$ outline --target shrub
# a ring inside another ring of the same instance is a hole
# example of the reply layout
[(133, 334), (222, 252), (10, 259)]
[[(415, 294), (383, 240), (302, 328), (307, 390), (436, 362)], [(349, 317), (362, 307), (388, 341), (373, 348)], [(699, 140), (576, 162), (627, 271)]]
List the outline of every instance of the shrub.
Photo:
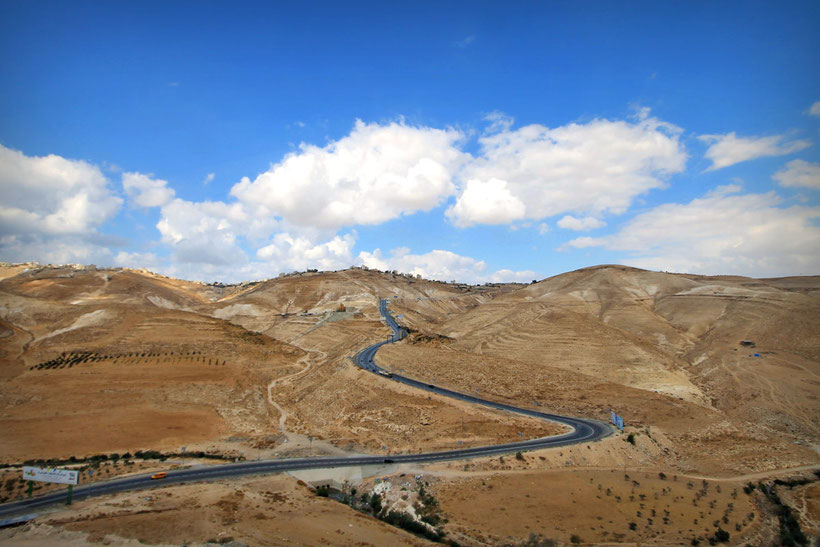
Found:
[(516, 459), (523, 461), (525, 461), (525, 458), (520, 450), (515, 455)]
[(726, 531), (719, 527), (713, 536), (709, 538), (710, 545), (714, 545), (717, 543), (724, 543), (729, 541), (730, 536), (729, 532)]
[(573, 534), (570, 538), (570, 542), (573, 544), (578, 544), (582, 543), (582, 539), (576, 534)]
[(434, 541), (440, 541), (444, 534), (437, 530), (432, 531), (425, 525), (416, 521), (408, 515), (404, 513), (396, 511), (390, 511), (383, 519), (385, 522), (402, 528), (412, 533), (420, 535)]
[(369, 504), (375, 515), (376, 514), (380, 513), (382, 509), (382, 505), (380, 495), (374, 494), (371, 498)]
[(557, 547), (558, 543), (554, 540), (544, 537), (538, 534), (531, 533), (528, 539), (523, 545), (523, 547)]
[(630, 443), (630, 444), (635, 445), (635, 437), (633, 433), (629, 433), (626, 440)]
[(419, 518), (424, 522), (435, 527), (441, 522), (441, 516), (435, 513), (423, 515)]

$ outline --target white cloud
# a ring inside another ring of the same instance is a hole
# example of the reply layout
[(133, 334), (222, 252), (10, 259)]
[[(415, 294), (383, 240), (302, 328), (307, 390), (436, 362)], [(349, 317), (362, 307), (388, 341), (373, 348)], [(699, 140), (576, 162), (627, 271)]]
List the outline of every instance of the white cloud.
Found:
[(127, 195), (138, 205), (142, 207), (159, 207), (164, 205), (170, 201), (175, 196), (175, 192), (172, 188), (168, 187), (168, 182), (165, 180), (153, 178), (153, 175), (147, 175), (136, 172), (127, 172), (122, 174), (122, 181), (123, 187)]
[(622, 261), (627, 264), (647, 268), (708, 274), (737, 274), (761, 277), (787, 275), (816, 274), (820, 269), (820, 229), (814, 223), (820, 216), (820, 207), (777, 207), (781, 199), (773, 192), (762, 194), (735, 194), (740, 188), (736, 186), (726, 186), (685, 204), (664, 204), (633, 218), (615, 235), (599, 238), (579, 238), (568, 243), (569, 247), (601, 246), (611, 250), (629, 251), (632, 255)]
[(192, 202), (180, 199), (175, 199), (162, 207), (161, 218), (157, 225), (162, 237), (163, 242), (174, 244), (197, 235), (213, 235), (219, 232), (237, 234), (242, 232), (246, 223), (250, 221), (247, 213), (240, 203), (228, 204), (221, 202)]
[(119, 251), (114, 257), (113, 262), (116, 266), (140, 269), (145, 268), (153, 271), (157, 271), (161, 264), (159, 259), (156, 254), (148, 252), (144, 253), (136, 252)]
[(712, 161), (712, 166), (707, 170), (714, 170), (733, 165), (737, 163), (762, 157), (784, 155), (796, 152), (811, 146), (811, 142), (807, 140), (795, 140), (789, 141), (785, 135), (777, 135), (762, 137), (737, 137), (735, 131), (724, 135), (704, 135), (697, 137), (702, 141), (710, 145), (704, 156)]
[(816, 101), (818, 102), (813, 103), (810, 108), (809, 110), (809, 114), (815, 116), (820, 116), (820, 101)]
[(257, 257), (273, 265), (280, 271), (303, 270), (309, 268), (317, 268), (323, 270), (333, 270), (347, 268), (354, 263), (352, 252), (355, 243), (355, 236), (351, 234), (336, 236), (328, 242), (316, 243), (309, 238), (302, 236), (294, 236), (286, 232), (275, 235), (271, 244), (257, 250)]
[(537, 279), (539, 276), (536, 272), (531, 270), (515, 271), (508, 269), (503, 269), (495, 272), (489, 276), (489, 281), (497, 283), (506, 282), (530, 282)]
[(791, 161), (782, 169), (772, 176), (780, 185), (788, 187), (806, 187), (816, 189), (820, 189), (820, 164), (807, 162), (799, 159)]
[(95, 233), (98, 227), (116, 214), (123, 201), (113, 193), (99, 167), (80, 160), (71, 160), (55, 155), (32, 157), (0, 145), (0, 231), (1, 235), (14, 234), (82, 235)]
[(485, 273), (487, 265), (484, 261), (443, 250), (435, 250), (422, 254), (412, 254), (408, 248), (400, 247), (390, 251), (390, 256), (385, 256), (380, 249), (375, 249), (372, 253), (363, 251), (359, 255), (359, 263), (371, 268), (390, 271), (394, 270), (411, 275), (420, 275), (427, 279), (446, 281), (454, 280), (471, 283), (518, 281), (530, 281), (538, 275), (532, 271), (523, 271), (517, 272), (506, 269), (489, 274)]
[(464, 136), (458, 131), (409, 126), (403, 123), (369, 124), (358, 121), (349, 135), (322, 148), (306, 144), (300, 145), (299, 151), (291, 154), (252, 181), (245, 177), (231, 189), (231, 194), (247, 205), (259, 208), (258, 214), (276, 215), (290, 225), (332, 230), (355, 224), (369, 225), (382, 223), (405, 214), (430, 210), (455, 191), (452, 175), (466, 157), (455, 145)]
[(114, 194), (100, 168), (84, 161), (67, 159), (56, 155), (32, 157), (0, 145), (0, 238), (0, 259), (14, 262), (35, 260), (46, 263), (86, 263), (105, 264), (110, 262), (112, 253), (107, 247), (123, 243), (116, 238), (100, 234), (99, 228), (116, 214), (121, 206), (123, 200)]
[(492, 178), (486, 182), (478, 179), (472, 179), (468, 181), (461, 195), (455, 204), (446, 210), (446, 215), (453, 221), (456, 226), (465, 227), (478, 223), (489, 224), (505, 224), (525, 217), (526, 207), (517, 197), (513, 196), (509, 189), (506, 181)]
[(19, 262), (38, 261), (42, 263), (61, 264), (91, 264), (106, 265), (111, 263), (112, 253), (108, 247), (113, 242), (104, 240), (100, 241), (92, 237), (69, 234), (52, 235), (36, 234), (21, 235), (16, 234), (0, 236), (0, 260), (11, 262)]
[(597, 119), (584, 124), (575, 123), (552, 129), (535, 124), (513, 130), (503, 125), (497, 126), (498, 131), (480, 138), (481, 155), (464, 168), (463, 178), (468, 180), (454, 205), (447, 210), (447, 215), (456, 226), (464, 227), (481, 223), (500, 223), (523, 219), (540, 219), (572, 211), (599, 214), (604, 212), (623, 213), (636, 196), (664, 185), (663, 177), (684, 170), (686, 154), (679, 140), (680, 129), (650, 116), (644, 109), (635, 123)]
[(561, 251), (566, 250), (570, 247), (579, 248), (583, 248), (601, 246), (605, 245), (605, 240), (601, 238), (595, 238), (587, 236), (583, 236), (574, 239), (561, 246), (557, 250)]
[[(260, 209), (253, 209), (240, 202), (197, 202), (175, 199), (161, 208), (161, 218), (157, 225), (163, 243), (171, 250), (170, 266), (162, 270), (169, 274), (180, 274), (199, 279), (240, 280), (239, 273), (251, 278), (270, 277), (284, 271), (303, 270), (307, 268), (334, 269), (347, 268), (355, 262), (351, 250), (355, 244), (355, 236), (350, 234), (333, 237), (326, 241), (321, 241), (322, 233), (308, 229), (292, 232), (282, 231), (283, 225), (274, 218), (256, 214)], [(247, 248), (254, 254), (253, 259), (249, 258)]]
[(538, 226), (538, 231), (540, 235), (543, 235), (550, 231), (548, 224), (544, 223), (540, 223)]
[(215, 173), (208, 173), (204, 179), (203, 180), (203, 184), (206, 185), (213, 181), (215, 177)]
[(566, 215), (557, 222), (558, 226), (565, 229), (580, 231), (587, 231), (606, 226), (606, 223), (596, 218), (592, 217), (577, 218), (570, 215)]
[(160, 219), (156, 226), (161, 235), (161, 241), (173, 250), (173, 261), (229, 266), (242, 265), (248, 261), (247, 255), (241, 247), (239, 237), (248, 234), (254, 223), (260, 220), (251, 218), (242, 205), (237, 203), (229, 204), (222, 202), (191, 202), (175, 198), (162, 207)]
[(509, 131), (514, 123), (514, 118), (500, 111), (494, 111), (484, 115), (484, 120), (490, 122), (490, 125), (486, 128), (485, 133), (495, 133), (503, 131)]
[(394, 270), (413, 275), (420, 275), (425, 278), (444, 281), (457, 280), (474, 280), (480, 277), (486, 267), (485, 262), (443, 250), (434, 250), (427, 253), (418, 255), (410, 254), (408, 249), (403, 247), (392, 250), (390, 256), (384, 256), (378, 248), (371, 253), (362, 251), (359, 255), (359, 262), (368, 267), (383, 270)]

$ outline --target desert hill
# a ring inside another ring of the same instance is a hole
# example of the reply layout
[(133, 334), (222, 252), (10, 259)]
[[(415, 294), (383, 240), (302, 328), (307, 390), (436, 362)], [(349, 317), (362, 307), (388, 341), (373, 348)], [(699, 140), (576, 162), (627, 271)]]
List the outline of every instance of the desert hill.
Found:
[[(379, 297), (391, 297), (391, 307), (414, 332), (408, 343), (385, 348), (379, 357), (385, 366), (512, 402), (540, 405), (602, 419), (615, 407), (631, 424), (658, 427), (693, 470), (706, 462), (695, 454), (703, 442), (732, 445), (714, 453), (712, 465), (747, 470), (776, 465), (765, 453), (775, 442), (779, 458), (794, 463), (811, 461), (818, 432), (817, 376), (820, 353), (820, 277), (755, 280), (736, 276), (712, 277), (654, 272), (614, 265), (585, 268), (526, 285), (471, 286), (434, 282), (395, 273), (353, 269), (337, 272), (309, 272), (236, 285), (206, 284), (173, 279), (143, 271), (73, 267), (8, 267), (0, 280), (0, 317), (4, 331), (1, 376), (17, 388), (4, 390), (9, 404), (32, 420), (28, 400), (43, 410), (70, 407), (71, 397), (107, 400), (91, 380), (129, 384), (146, 399), (133, 405), (169, 408), (161, 402), (175, 400), (182, 415), (205, 400), (216, 420), (195, 420), (226, 436), (249, 435), (265, 439), (281, 431), (276, 418), (286, 414), (288, 429), (351, 447), (410, 446), (420, 424), (436, 422), (429, 412), (457, 413), (440, 421), (449, 436), (489, 440), (476, 416), (488, 413), (446, 402), (434, 411), (408, 401), (400, 412), (388, 401), (405, 397), (399, 388), (364, 377), (346, 358), (386, 334), (375, 305)], [(76, 368), (35, 368), (61, 356), (95, 354)], [(49, 406), (37, 392), (56, 380), (63, 389), (48, 395)], [(464, 411), (477, 431), (460, 435)], [(195, 390), (188, 384), (191, 373), (197, 378)], [(129, 366), (142, 358), (146, 366)]]
[[(0, 326), (3, 334), (0, 356), (2, 423), (12, 439), (3, 445), (0, 457), (6, 461), (152, 449), (174, 450), (181, 446), (238, 451), (281, 448), (287, 432), (324, 439), (340, 446), (375, 449), (385, 444), (404, 449), (417, 443), (410, 434), (421, 427), (430, 446), (455, 446), (455, 434), (465, 423), (477, 430), (472, 441), (486, 443), (528, 430), (533, 436), (558, 431), (554, 426), (488, 415), (470, 407), (443, 400), (416, 399), (409, 393), (398, 410), (392, 402), (402, 399), (391, 386), (375, 386), (345, 359), (387, 333), (376, 308), (378, 297), (392, 295), (417, 298), (466, 297), (476, 303), (515, 286), (473, 288), (432, 282), (401, 275), (357, 270), (284, 276), (270, 280), (232, 285), (194, 283), (136, 270), (6, 265), (0, 273)], [(438, 425), (452, 433), (442, 438)], [(95, 434), (76, 435), (92, 427)]]
[(426, 374), (452, 377), (453, 386), (483, 385), (487, 392), (503, 398), (518, 390), (517, 400), (559, 401), (569, 397), (567, 411), (593, 412), (603, 419), (608, 406), (601, 404), (593, 411), (589, 384), (598, 386), (599, 402), (620, 410), (635, 424), (659, 426), (666, 433), (678, 436), (677, 448), (693, 442), (688, 456), (703, 461), (702, 443), (725, 444), (722, 449), (710, 451), (716, 467), (747, 469), (770, 465), (773, 451), (796, 462), (817, 457), (811, 447), (818, 437), (818, 385), (820, 338), (820, 277), (761, 280), (738, 277), (711, 277), (650, 272), (621, 266), (599, 266), (562, 274), (499, 296), (491, 301), (458, 314), (444, 315), (431, 322), (420, 302), (404, 299), (396, 304), (411, 325), (426, 333), (428, 338), (448, 341), (420, 343), (410, 351), (395, 346), (386, 350), (385, 357), (399, 362), (425, 362)]
[[(770, 544), (777, 521), (758, 497), (737, 498), (747, 480), (785, 469), (809, 469), (819, 464), (820, 277), (765, 279), (661, 273), (614, 265), (585, 268), (529, 284), (468, 285), (436, 282), (402, 274), (354, 268), (336, 272), (305, 272), (232, 285), (177, 280), (142, 270), (30, 265), (0, 265), (0, 463), (152, 450), (175, 452), (183, 446), (228, 458), (286, 457), (315, 454), (400, 453), (489, 444), (560, 433), (561, 427), (424, 394), (357, 369), (349, 357), (390, 333), (377, 312), (378, 298), (390, 297), (390, 308), (411, 333), (405, 341), (382, 348), (376, 360), (387, 369), (458, 390), (537, 409), (607, 420), (612, 408), (624, 417), (628, 429), (599, 443), (413, 469), (407, 473), (431, 473), (453, 536), (466, 545), (523, 544), (530, 532), (564, 539), (583, 526), (585, 539), (677, 543), (706, 537), (730, 522), (736, 543)], [(159, 541), (165, 536), (147, 534), (154, 511), (195, 494), (215, 501), (213, 523), (198, 522), (196, 534), (216, 534), (233, 506), (268, 503), (258, 526), (246, 518), (238, 535), (256, 542), (266, 525), (291, 511), (268, 501), (280, 498), (298, 506), (316, 537), (331, 544), (365, 540), (385, 527), (366, 525), (364, 535), (343, 538), (321, 520), (330, 510), (341, 523), (352, 510), (315, 503), (293, 480), (281, 476), (277, 493), (266, 491), (261, 478), (242, 482), (250, 497), (244, 503), (232, 483), (170, 489), (165, 504), (136, 502), (137, 494), (122, 496), (116, 518), (105, 500), (86, 503), (82, 519), (66, 514), (50, 521), (56, 527)], [(539, 484), (555, 480), (593, 512), (555, 506), (560, 518), (541, 520), (540, 503), (553, 499)], [(817, 488), (811, 484), (793, 494), (805, 526), (814, 526)], [(504, 495), (519, 516), (495, 515), (491, 500)], [(104, 475), (158, 468), (147, 459), (131, 468), (109, 464)], [(399, 474), (394, 503), (401, 505), (412, 485)], [(653, 517), (655, 510), (673, 518), (661, 531)], [(691, 490), (701, 474), (715, 479), (701, 490)], [(697, 505), (706, 490), (717, 495), (707, 508)], [(278, 526), (282, 537), (299, 537), (299, 530)], [(623, 506), (598, 502), (611, 493)], [(0, 477), (7, 487), (18, 471)], [(641, 493), (656, 500), (646, 510)], [(725, 523), (711, 513), (719, 503)], [(365, 482), (358, 487), (378, 490), (378, 484)], [(168, 538), (187, 539), (168, 528)], [(624, 528), (631, 518), (641, 527)]]

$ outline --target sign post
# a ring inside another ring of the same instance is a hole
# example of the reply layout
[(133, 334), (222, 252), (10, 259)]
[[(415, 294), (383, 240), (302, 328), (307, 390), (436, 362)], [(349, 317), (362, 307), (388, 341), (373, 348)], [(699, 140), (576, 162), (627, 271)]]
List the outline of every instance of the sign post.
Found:
[(24, 480), (58, 483), (69, 485), (74, 485), (78, 484), (78, 471), (74, 470), (70, 470), (53, 468), (48, 469), (35, 467), (24, 466), (23, 471)]
[(23, 471), (23, 478), (29, 481), (29, 496), (30, 498), (33, 487), (32, 481), (37, 481), (64, 484), (68, 485), (68, 493), (66, 503), (68, 505), (72, 504), (73, 486), (78, 484), (78, 478), (79, 472), (75, 470), (58, 469), (56, 468), (47, 469), (36, 467), (24, 466)]
[(611, 422), (622, 431), (624, 430), (624, 423), (623, 418), (615, 413), (614, 410), (610, 410), (611, 414)]

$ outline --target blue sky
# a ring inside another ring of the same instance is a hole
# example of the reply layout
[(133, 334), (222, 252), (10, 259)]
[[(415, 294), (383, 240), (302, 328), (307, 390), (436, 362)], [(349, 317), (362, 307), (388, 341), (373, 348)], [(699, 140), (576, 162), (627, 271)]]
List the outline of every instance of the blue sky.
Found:
[(0, 4), (0, 250), (1, 260), (144, 267), (181, 278), (232, 281), (262, 278), (304, 268), (339, 269), (355, 264), (465, 281), (531, 280), (594, 264), (618, 262), (657, 270), (772, 276), (820, 273), (820, 74), (820, 5), (815, 2), (688, 2), (410, 3), (400, 6), (388, 3), (68, 2), (7, 1)]

